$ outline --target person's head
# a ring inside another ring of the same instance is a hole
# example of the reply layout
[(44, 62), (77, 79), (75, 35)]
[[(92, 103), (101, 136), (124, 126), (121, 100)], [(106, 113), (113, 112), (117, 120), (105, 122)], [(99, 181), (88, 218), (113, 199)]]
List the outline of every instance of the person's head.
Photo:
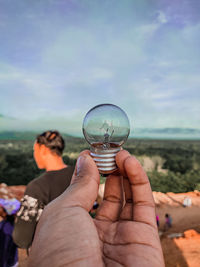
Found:
[(43, 169), (45, 168), (45, 162), (48, 154), (49, 155), (50, 154), (57, 157), (61, 157), (65, 146), (65, 144), (64, 140), (58, 131), (47, 131), (37, 136), (34, 146), (34, 158), (38, 167), (38, 168)]
[(165, 214), (165, 217), (168, 218), (170, 216), (167, 214)]

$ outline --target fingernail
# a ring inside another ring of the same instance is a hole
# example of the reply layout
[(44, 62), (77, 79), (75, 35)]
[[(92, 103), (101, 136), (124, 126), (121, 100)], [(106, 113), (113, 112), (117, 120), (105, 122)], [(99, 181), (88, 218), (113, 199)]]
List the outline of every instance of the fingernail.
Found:
[(81, 170), (83, 167), (84, 163), (86, 159), (87, 158), (83, 156), (79, 156), (79, 157), (77, 161), (77, 176), (80, 174)]

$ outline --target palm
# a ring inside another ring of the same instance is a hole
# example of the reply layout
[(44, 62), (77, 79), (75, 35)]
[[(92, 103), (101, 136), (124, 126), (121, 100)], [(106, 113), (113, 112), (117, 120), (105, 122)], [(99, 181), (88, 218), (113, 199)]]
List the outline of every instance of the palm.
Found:
[[(145, 266), (162, 266), (162, 258), (158, 259), (159, 258), (154, 257), (152, 262), (152, 255), (156, 255), (159, 249), (158, 245), (153, 236), (157, 236), (157, 230), (151, 226), (143, 223), (132, 222), (128, 221), (121, 221), (112, 223), (106, 221), (94, 220), (99, 236), (101, 244), (103, 259), (106, 266)], [(151, 260), (149, 263), (149, 258)]]

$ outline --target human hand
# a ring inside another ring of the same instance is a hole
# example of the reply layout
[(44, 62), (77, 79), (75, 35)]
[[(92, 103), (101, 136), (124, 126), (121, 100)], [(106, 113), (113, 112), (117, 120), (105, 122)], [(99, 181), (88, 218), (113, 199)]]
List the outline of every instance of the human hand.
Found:
[(29, 262), (29, 266), (53, 267), (64, 266), (138, 266), (143, 267), (147, 266), (160, 267), (164, 266), (163, 256), (157, 229), (155, 218), (155, 208), (152, 193), (148, 179), (139, 162), (126, 151), (124, 150), (117, 153), (116, 160), (120, 173), (123, 177), (118, 174), (109, 175), (106, 180), (104, 199), (98, 210), (96, 218), (93, 220), (88, 213), (97, 197), (100, 177), (97, 168), (88, 151), (82, 152), (78, 160), (71, 186), (58, 198), (49, 204), (45, 209), (39, 222), (31, 251)]

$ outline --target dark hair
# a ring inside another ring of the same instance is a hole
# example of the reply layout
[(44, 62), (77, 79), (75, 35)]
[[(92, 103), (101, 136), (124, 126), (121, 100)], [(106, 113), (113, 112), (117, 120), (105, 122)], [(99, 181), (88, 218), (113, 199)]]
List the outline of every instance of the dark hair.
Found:
[(10, 222), (13, 226), (15, 219), (15, 215), (14, 214), (10, 215), (7, 213), (6, 209), (2, 206), (0, 206), (6, 214), (6, 221)]
[(169, 217), (169, 215), (167, 214), (165, 214), (165, 217)]
[(15, 217), (15, 215), (7, 215), (6, 218), (7, 222), (8, 221), (13, 225), (14, 225)]
[(63, 138), (58, 131), (49, 131), (51, 130), (44, 132), (41, 134), (37, 136), (36, 141), (39, 144), (43, 144), (47, 147), (53, 152), (60, 156), (61, 156), (65, 147), (65, 143)]

